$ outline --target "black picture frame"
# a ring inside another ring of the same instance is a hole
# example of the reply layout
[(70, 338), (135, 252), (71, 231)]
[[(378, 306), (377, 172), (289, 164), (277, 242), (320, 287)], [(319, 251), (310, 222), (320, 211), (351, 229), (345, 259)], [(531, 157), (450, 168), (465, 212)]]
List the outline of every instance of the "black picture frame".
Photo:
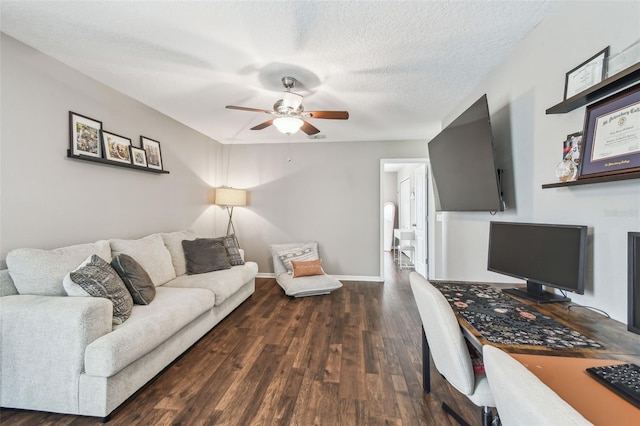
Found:
[(640, 84), (636, 84), (610, 97), (590, 105), (586, 108), (583, 132), (582, 149), (578, 179), (640, 171), (640, 145), (636, 142), (640, 136)]
[(638, 334), (640, 334), (640, 232), (628, 232), (628, 325), (628, 331)]
[(160, 142), (150, 138), (144, 136), (140, 136), (141, 146), (146, 152), (147, 167), (152, 169), (159, 170), (163, 170), (163, 163), (160, 145)]
[(131, 148), (132, 164), (138, 166), (143, 167), (147, 167), (146, 151), (142, 148), (131, 146)]
[(609, 53), (609, 46), (608, 46), (565, 74), (564, 100), (570, 98), (599, 83), (606, 78)]
[(131, 145), (131, 139), (125, 137), (114, 133), (102, 130), (102, 137), (104, 158), (110, 161), (114, 161), (128, 164), (132, 164)]
[(102, 158), (103, 152), (101, 138), (102, 122), (98, 120), (70, 111), (69, 112), (69, 146), (71, 154), (79, 156), (87, 156), (97, 158)]

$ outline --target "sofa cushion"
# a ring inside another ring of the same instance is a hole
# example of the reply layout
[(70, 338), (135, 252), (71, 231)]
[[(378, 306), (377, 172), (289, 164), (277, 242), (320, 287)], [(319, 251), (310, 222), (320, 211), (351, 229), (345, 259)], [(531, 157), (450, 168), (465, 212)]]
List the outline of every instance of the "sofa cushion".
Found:
[(121, 324), (127, 320), (131, 314), (133, 303), (132, 297), (121, 278), (108, 262), (96, 255), (91, 255), (74, 270), (67, 274), (63, 280), (63, 285), (66, 291), (69, 296), (92, 297), (99, 297), (109, 299), (112, 303), (113, 309), (112, 324)]
[(144, 269), (149, 275), (155, 286), (159, 286), (176, 277), (176, 275), (170, 254), (166, 247), (162, 238), (159, 234), (155, 234), (136, 240), (126, 240), (116, 239), (110, 240), (111, 249), (113, 257), (123, 253), (133, 257)]
[(325, 274), (321, 266), (322, 259), (315, 259), (317, 260), (303, 261), (291, 261), (293, 269), (291, 276), (294, 278), (306, 276), (323, 275)]
[(111, 261), (111, 251), (108, 241), (102, 240), (94, 243), (75, 245), (49, 250), (26, 248), (12, 250), (7, 254), (6, 261), (9, 273), (19, 294), (43, 295), (48, 296), (67, 296), (63, 285), (63, 280), (67, 273), (73, 270), (89, 256), (95, 254), (108, 261)]
[(203, 288), (211, 290), (215, 295), (215, 305), (220, 305), (246, 283), (255, 278), (258, 271), (258, 265), (254, 262), (245, 262), (245, 265), (234, 266), (229, 269), (222, 270), (196, 275), (185, 275), (178, 277), (165, 285), (168, 286), (182, 288)]
[(335, 278), (329, 275), (317, 275), (294, 278), (286, 272), (285, 272), (277, 276), (276, 280), (283, 289), (286, 295), (298, 297), (327, 294), (334, 290), (342, 287), (342, 283)]
[(186, 273), (186, 263), (184, 250), (182, 244), (182, 240), (194, 240), (197, 238), (197, 234), (191, 230), (185, 230), (169, 233), (164, 233), (160, 234), (171, 256), (175, 271), (177, 277)]
[(5, 270), (0, 270), (0, 297), (19, 294), (7, 269), (3, 269)]
[(148, 305), (154, 299), (156, 292), (155, 287), (149, 275), (139, 263), (135, 259), (128, 255), (124, 254), (120, 254), (111, 261), (111, 265), (118, 274), (126, 286), (135, 304)]
[(186, 240), (182, 242), (183, 248), (185, 253), (187, 274), (199, 274), (231, 268), (231, 264), (228, 257), (226, 247), (225, 249), (223, 238), (199, 238), (190, 242)]
[(228, 254), (229, 261), (232, 266), (243, 265), (244, 262), (235, 234), (231, 234), (223, 238), (223, 242)]
[(87, 346), (85, 353), (85, 368), (86, 374), (104, 377), (110, 377), (151, 351), (183, 328), (199, 316), (213, 308), (215, 297), (211, 291), (203, 289), (180, 289), (163, 286), (156, 289), (157, 293), (153, 303), (146, 305), (135, 305), (129, 319), (124, 323), (114, 327), (113, 331), (97, 339)]

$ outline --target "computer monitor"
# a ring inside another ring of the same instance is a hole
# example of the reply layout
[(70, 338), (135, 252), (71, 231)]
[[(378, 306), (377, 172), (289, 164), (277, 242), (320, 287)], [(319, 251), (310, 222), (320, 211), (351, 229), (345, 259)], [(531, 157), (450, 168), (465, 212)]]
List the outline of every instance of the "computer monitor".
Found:
[(640, 232), (629, 232), (628, 235), (628, 330), (640, 335)]
[(571, 301), (566, 296), (544, 291), (542, 286), (583, 294), (585, 278), (587, 250), (587, 226), (510, 222), (490, 222), (488, 257), (488, 270), (525, 280), (527, 284), (526, 289), (505, 289), (506, 292), (541, 303)]

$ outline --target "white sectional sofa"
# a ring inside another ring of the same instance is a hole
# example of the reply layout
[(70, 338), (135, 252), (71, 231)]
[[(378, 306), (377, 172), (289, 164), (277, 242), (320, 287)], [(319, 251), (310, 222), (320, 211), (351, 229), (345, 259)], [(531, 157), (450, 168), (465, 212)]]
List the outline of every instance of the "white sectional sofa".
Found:
[[(0, 271), (1, 369), (0, 406), (5, 407), (102, 417), (106, 418), (120, 405), (210, 330), (244, 301), (253, 294), (258, 267), (254, 261), (226, 269), (194, 275), (187, 275), (182, 240), (194, 240), (197, 236), (191, 230), (151, 235), (138, 240), (111, 240), (52, 250), (21, 249), (7, 256), (8, 269)], [(66, 295), (60, 277), (97, 251), (108, 263), (117, 252), (133, 256), (144, 267), (155, 286), (155, 298), (147, 305), (134, 305), (129, 318), (121, 324), (113, 326), (113, 305), (111, 300), (98, 297), (71, 297)]]

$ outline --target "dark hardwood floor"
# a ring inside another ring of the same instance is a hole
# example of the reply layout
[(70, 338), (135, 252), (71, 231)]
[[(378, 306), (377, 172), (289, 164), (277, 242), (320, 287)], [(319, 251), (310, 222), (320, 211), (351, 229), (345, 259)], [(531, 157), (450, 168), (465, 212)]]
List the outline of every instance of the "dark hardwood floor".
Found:
[[(256, 293), (227, 317), (181, 357), (125, 403), (112, 416), (109, 425), (429, 425), (455, 425), (454, 421), (440, 409), (443, 400), (453, 407), (471, 424), (481, 424), (480, 411), (436, 374), (432, 378), (432, 392), (426, 395), (422, 392), (420, 319), (409, 284), (409, 270), (398, 270), (389, 255), (386, 260), (386, 278), (384, 283), (360, 282), (345, 282), (344, 287), (330, 295), (297, 299), (286, 297), (273, 279), (256, 279)], [(8, 425), (98, 425), (100, 421), (94, 418), (19, 410), (1, 409), (0, 423)]]

